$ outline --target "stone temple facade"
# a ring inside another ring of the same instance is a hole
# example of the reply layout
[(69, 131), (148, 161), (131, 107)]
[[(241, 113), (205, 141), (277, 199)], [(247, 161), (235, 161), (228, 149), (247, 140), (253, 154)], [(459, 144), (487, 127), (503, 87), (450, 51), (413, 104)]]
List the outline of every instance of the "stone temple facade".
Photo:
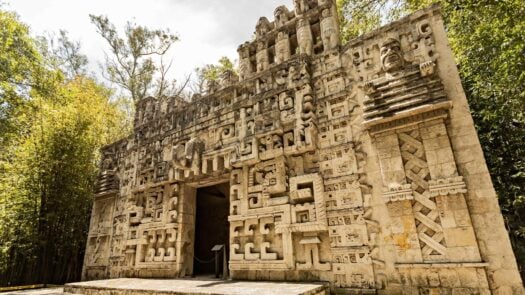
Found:
[(173, 278), (204, 274), (213, 271), (207, 264), (213, 255), (210, 249), (216, 244), (226, 244), (230, 278), (253, 280), (329, 281), (333, 293), (359, 294), (524, 294), (515, 259), (443, 26), (443, 21), (438, 7), (430, 7), (344, 44), (340, 41), (337, 11), (333, 0), (295, 0), (293, 12), (284, 6), (277, 7), (273, 22), (262, 16), (256, 24), (255, 40), (240, 45), (238, 74), (226, 71), (217, 83), (210, 83), (207, 93), (189, 103), (177, 98), (164, 99), (146, 98), (137, 103), (133, 135), (104, 148), (101, 174), (96, 192), (84, 264), (84, 279), (139, 277)]

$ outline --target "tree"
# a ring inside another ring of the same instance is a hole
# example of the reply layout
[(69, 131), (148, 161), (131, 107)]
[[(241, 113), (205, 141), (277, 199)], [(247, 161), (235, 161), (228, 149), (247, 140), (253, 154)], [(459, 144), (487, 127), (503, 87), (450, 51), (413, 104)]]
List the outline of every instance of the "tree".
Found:
[[(456, 58), (475, 124), (504, 216), (523, 277), (525, 278), (525, 146), (525, 135), (525, 2), (519, 0), (487, 1), (404, 0), (400, 1), (366, 0), (353, 1), (347, 0), (338, 0), (339, 10), (343, 12), (343, 33), (348, 39), (358, 33), (375, 28), (381, 24), (380, 20), (386, 16), (407, 13), (439, 2), (441, 6), (449, 39)], [(374, 12), (370, 7), (383, 7), (381, 13)], [(363, 7), (368, 8), (363, 11), (352, 11)], [(354, 15), (363, 16), (366, 21), (362, 20)]]
[[(94, 181), (98, 173), (98, 151), (100, 147), (122, 137), (126, 118), (118, 102), (113, 98), (110, 90), (83, 73), (82, 68), (84, 64), (79, 44), (70, 40), (62, 33), (57, 45), (37, 46), (37, 41), (28, 34), (28, 28), (18, 20), (15, 14), (0, 10), (0, 36), (4, 42), (0, 42), (0, 93), (3, 121), (10, 123), (10, 128), (3, 132), (0, 144), (0, 285), (43, 283), (60, 283), (80, 279), (81, 270), (89, 221)], [(64, 54), (63, 48), (73, 49)]]
[(0, 261), (7, 261), (8, 268), (5, 274), (0, 276), (10, 282), (48, 282), (57, 283), (79, 279), (89, 221), (93, 188), (98, 171), (98, 149), (103, 145), (112, 142), (121, 137), (117, 128), (124, 115), (109, 100), (110, 94), (109, 90), (97, 84), (93, 79), (80, 76), (62, 84), (58, 89), (56, 100), (45, 99), (33, 116), (42, 118), (33, 122), (30, 135), (26, 137), (18, 147), (8, 179), (7, 189), (2, 192), (2, 203), (5, 208), (0, 219), (6, 231), (0, 235), (1, 244), (7, 247), (0, 256)]
[(401, 0), (336, 0), (339, 15), (339, 19), (341, 26), (341, 35), (344, 42), (370, 31), (388, 22), (390, 22), (398, 18), (405, 13), (409, 11), (405, 1)]
[(19, 22), (17, 15), (11, 12), (4, 11), (0, 10), (0, 117), (0, 162), (2, 155), (2, 150), (5, 150), (16, 136), (15, 131), (20, 129), (24, 122), (18, 122), (13, 119), (19, 115), (27, 105), (30, 90), (38, 84), (37, 77), (38, 73), (43, 71), (41, 64), (41, 57), (36, 47), (34, 40), (29, 36), (28, 27)]
[(508, 227), (522, 275), (525, 279), (525, 148), (523, 144), (525, 138), (525, 2), (517, 0), (507, 0), (505, 1), (489, 1), (483, 4), (477, 1), (446, 2), (442, 4), (448, 26), (451, 43), (459, 64), (460, 71), (481, 143)]
[(235, 72), (234, 64), (228, 57), (224, 56), (219, 59), (218, 64), (209, 64), (199, 67), (195, 69), (196, 79), (197, 80), (193, 81), (192, 90), (195, 93), (204, 93), (209, 83), (217, 83), (222, 73), (226, 71), (231, 71)]
[(74, 41), (69, 38), (67, 31), (63, 30), (60, 30), (58, 35), (50, 34), (46, 37), (43, 36), (39, 38), (38, 42), (40, 49), (48, 64), (54, 68), (61, 71), (68, 79), (72, 79), (77, 76), (87, 74), (87, 70), (88, 60), (87, 56), (81, 53), (81, 45), (79, 41)]
[(124, 31), (124, 37), (119, 36), (116, 27), (104, 16), (100, 16), (90, 15), (91, 22), (96, 26), (98, 32), (107, 42), (110, 48), (109, 54), (106, 54), (105, 67), (106, 79), (128, 91), (133, 101), (135, 102), (141, 98), (151, 95), (162, 96), (170, 96), (181, 92), (188, 82), (189, 78), (179, 87), (175, 80), (169, 81), (167, 77), (167, 73), (171, 66), (171, 61), (167, 66), (164, 62), (164, 58), (171, 47), (179, 38), (168, 30), (162, 30), (158, 29), (154, 30), (129, 22), (127, 24)]

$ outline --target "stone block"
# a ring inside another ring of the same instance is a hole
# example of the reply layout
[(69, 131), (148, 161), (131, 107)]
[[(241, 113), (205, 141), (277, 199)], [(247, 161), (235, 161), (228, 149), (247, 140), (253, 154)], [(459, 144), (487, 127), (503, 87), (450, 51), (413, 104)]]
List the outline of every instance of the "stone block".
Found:
[[(432, 6), (369, 33), (364, 37), (341, 44), (336, 3), (332, 0), (295, 0), (293, 12), (282, 5), (275, 10), (274, 19), (260, 18), (256, 25), (254, 39), (239, 46), (238, 74), (226, 70), (191, 102), (176, 97), (163, 99), (150, 97), (137, 99), (133, 135), (104, 147), (85, 257), (84, 279), (105, 278), (109, 276), (168, 277), (200, 274), (193, 258), (203, 256), (216, 244), (223, 244), (230, 250), (230, 277), (247, 280), (328, 281), (342, 291), (353, 294), (403, 294), (479, 294), (490, 290), (501, 294), (523, 292), (522, 284), (494, 190), (476, 133), (438, 7)], [(467, 264), (487, 262), (484, 268)]]
[(450, 228), (445, 231), (445, 235), (447, 242), (447, 246), (452, 247), (460, 247), (471, 246), (476, 245), (476, 238), (470, 227), (458, 227), (454, 228)]
[(466, 268), (462, 269), (458, 269), (457, 271), (461, 285), (462, 287), (469, 288), (475, 288), (479, 286), (479, 283), (477, 274), (475, 269), (469, 268)]
[(438, 270), (439, 278), (440, 278), (441, 286), (445, 288), (453, 288), (460, 287), (460, 281), (457, 273), (454, 269), (450, 269), (445, 268)]

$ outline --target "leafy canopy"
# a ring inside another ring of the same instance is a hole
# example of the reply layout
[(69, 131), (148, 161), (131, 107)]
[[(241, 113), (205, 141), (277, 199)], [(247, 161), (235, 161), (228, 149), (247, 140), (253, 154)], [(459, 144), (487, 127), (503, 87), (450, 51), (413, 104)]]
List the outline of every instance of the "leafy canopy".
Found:
[(166, 73), (170, 66), (164, 66), (163, 58), (171, 47), (179, 38), (168, 30), (157, 29), (153, 30), (143, 26), (128, 22), (124, 30), (124, 36), (120, 36), (116, 28), (109, 20), (106, 16), (101, 16), (90, 15), (91, 22), (96, 26), (97, 31), (107, 42), (110, 48), (109, 54), (106, 54), (104, 69), (108, 80), (128, 91), (133, 101), (135, 101), (150, 95), (162, 96), (171, 94), (166, 93), (169, 82), (167, 82)]
[(85, 68), (88, 59), (81, 52), (80, 43), (70, 40), (64, 31), (56, 38), (35, 38), (30, 36), (28, 27), (20, 22), (15, 14), (0, 9), (0, 220), (0, 285), (43, 283), (60, 283), (80, 279), (81, 270), (88, 227), (94, 181), (98, 173), (99, 148), (124, 136), (129, 121), (122, 109), (121, 100), (112, 99), (112, 91), (87, 75)]

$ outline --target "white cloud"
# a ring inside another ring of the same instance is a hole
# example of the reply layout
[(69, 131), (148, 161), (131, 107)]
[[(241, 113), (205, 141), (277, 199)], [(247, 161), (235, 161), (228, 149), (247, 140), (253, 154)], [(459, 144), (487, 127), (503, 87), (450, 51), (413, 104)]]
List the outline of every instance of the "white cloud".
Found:
[(95, 0), (87, 1), (53, 0), (42, 1), (34, 0), (8, 0), (8, 8), (17, 12), (20, 16), (21, 20), (30, 26), (34, 34), (39, 35), (45, 32), (56, 32), (61, 29), (67, 30), (71, 38), (81, 41), (84, 53), (89, 57), (92, 69), (98, 69), (98, 63), (103, 62), (105, 44), (101, 37), (96, 33), (95, 28), (90, 22), (88, 14), (105, 14), (117, 27), (122, 28), (128, 20), (134, 21), (138, 24), (147, 26), (151, 28), (168, 28), (179, 35), (181, 40), (175, 44), (171, 53), (174, 58), (173, 69), (175, 77), (180, 79), (197, 67), (209, 63), (216, 63), (221, 56), (227, 56), (233, 59), (237, 58), (236, 50), (238, 45), (249, 39), (254, 31), (255, 25), (260, 16), (266, 16), (271, 20), (275, 8), (281, 4), (291, 5), (291, 0), (159, 0), (151, 1), (129, 0)]

